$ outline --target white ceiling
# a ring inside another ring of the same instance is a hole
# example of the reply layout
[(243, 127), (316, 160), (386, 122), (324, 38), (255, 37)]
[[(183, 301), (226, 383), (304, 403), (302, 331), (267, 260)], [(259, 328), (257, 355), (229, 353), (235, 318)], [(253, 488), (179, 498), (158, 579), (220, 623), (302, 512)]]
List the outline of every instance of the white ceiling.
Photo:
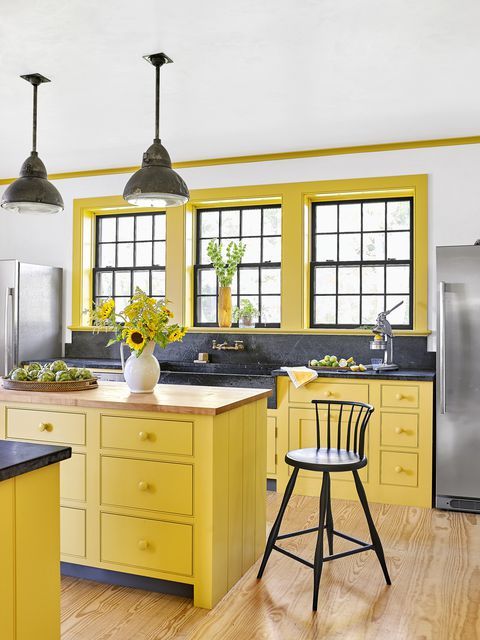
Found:
[(141, 56), (163, 50), (176, 62), (162, 70), (161, 136), (174, 161), (350, 145), (480, 134), (479, 40), (480, 4), (477, 0), (235, 0), (68, 0), (0, 0), (0, 177), (14, 176), (30, 148), (31, 88), (17, 76), (38, 71), (53, 80), (39, 89), (39, 151), (50, 172), (136, 165), (153, 137), (154, 70)]

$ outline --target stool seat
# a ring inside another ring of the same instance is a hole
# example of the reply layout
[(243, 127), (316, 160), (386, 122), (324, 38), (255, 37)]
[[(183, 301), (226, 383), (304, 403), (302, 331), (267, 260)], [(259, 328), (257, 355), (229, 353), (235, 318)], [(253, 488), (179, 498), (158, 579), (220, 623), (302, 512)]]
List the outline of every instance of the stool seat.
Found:
[(366, 456), (361, 457), (356, 453), (343, 449), (329, 448), (305, 448), (289, 451), (285, 457), (285, 462), (291, 466), (307, 470), (323, 472), (348, 471), (366, 466), (367, 460)]

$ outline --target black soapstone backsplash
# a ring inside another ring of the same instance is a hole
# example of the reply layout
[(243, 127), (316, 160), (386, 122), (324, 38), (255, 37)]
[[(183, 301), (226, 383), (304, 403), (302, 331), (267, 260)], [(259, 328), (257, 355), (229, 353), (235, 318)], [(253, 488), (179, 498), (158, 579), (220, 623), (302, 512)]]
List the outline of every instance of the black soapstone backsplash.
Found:
[[(160, 361), (177, 362), (193, 362), (200, 352), (208, 352), (212, 363), (259, 364), (271, 364), (277, 366), (287, 366), (304, 365), (311, 359), (333, 354), (344, 357), (353, 356), (357, 362), (369, 364), (372, 357), (383, 357), (383, 351), (372, 351), (369, 347), (370, 336), (352, 335), (278, 334), (216, 333), (213, 329), (211, 333), (187, 333), (182, 342), (169, 345), (166, 349), (156, 347), (155, 354)], [(427, 351), (427, 338), (422, 336), (399, 336), (394, 339), (394, 361), (403, 369), (435, 369), (435, 353)], [(72, 332), (72, 342), (66, 345), (65, 357), (119, 359), (119, 345), (105, 346), (110, 336), (106, 333)], [(218, 343), (227, 342), (233, 345), (235, 340), (243, 340), (245, 347), (245, 351), (224, 351), (212, 350), (212, 339)]]

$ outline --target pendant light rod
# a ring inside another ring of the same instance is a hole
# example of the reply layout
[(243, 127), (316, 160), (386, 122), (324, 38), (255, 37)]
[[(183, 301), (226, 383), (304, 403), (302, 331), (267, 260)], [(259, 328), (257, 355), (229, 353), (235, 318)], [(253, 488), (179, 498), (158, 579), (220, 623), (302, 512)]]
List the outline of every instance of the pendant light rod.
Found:
[(165, 64), (172, 63), (173, 60), (163, 53), (157, 53), (144, 56), (144, 59), (154, 66), (156, 71), (156, 79), (155, 102), (155, 141), (160, 140), (159, 133), (160, 107), (160, 68)]
[(38, 90), (38, 86), (43, 83), (50, 82), (50, 80), (38, 73), (22, 75), (20, 77), (28, 82), (33, 85), (33, 111), (32, 134), (32, 153), (36, 153), (37, 141), (37, 105), (38, 99), (37, 94)]

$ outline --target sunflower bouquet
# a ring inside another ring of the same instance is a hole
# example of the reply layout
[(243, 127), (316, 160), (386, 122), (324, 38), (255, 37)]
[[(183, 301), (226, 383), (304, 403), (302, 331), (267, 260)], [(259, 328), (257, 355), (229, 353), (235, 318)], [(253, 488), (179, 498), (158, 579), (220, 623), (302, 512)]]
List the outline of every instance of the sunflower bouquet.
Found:
[(170, 323), (174, 314), (168, 309), (168, 300), (157, 300), (148, 296), (144, 291), (137, 287), (127, 306), (120, 312), (116, 311), (114, 299), (109, 299), (96, 306), (92, 312), (92, 320), (95, 326), (99, 328), (111, 329), (116, 335), (107, 343), (109, 347), (112, 343), (125, 341), (135, 355), (139, 356), (147, 344), (152, 341), (164, 348), (170, 343), (181, 341), (186, 333), (186, 329), (178, 324)]

